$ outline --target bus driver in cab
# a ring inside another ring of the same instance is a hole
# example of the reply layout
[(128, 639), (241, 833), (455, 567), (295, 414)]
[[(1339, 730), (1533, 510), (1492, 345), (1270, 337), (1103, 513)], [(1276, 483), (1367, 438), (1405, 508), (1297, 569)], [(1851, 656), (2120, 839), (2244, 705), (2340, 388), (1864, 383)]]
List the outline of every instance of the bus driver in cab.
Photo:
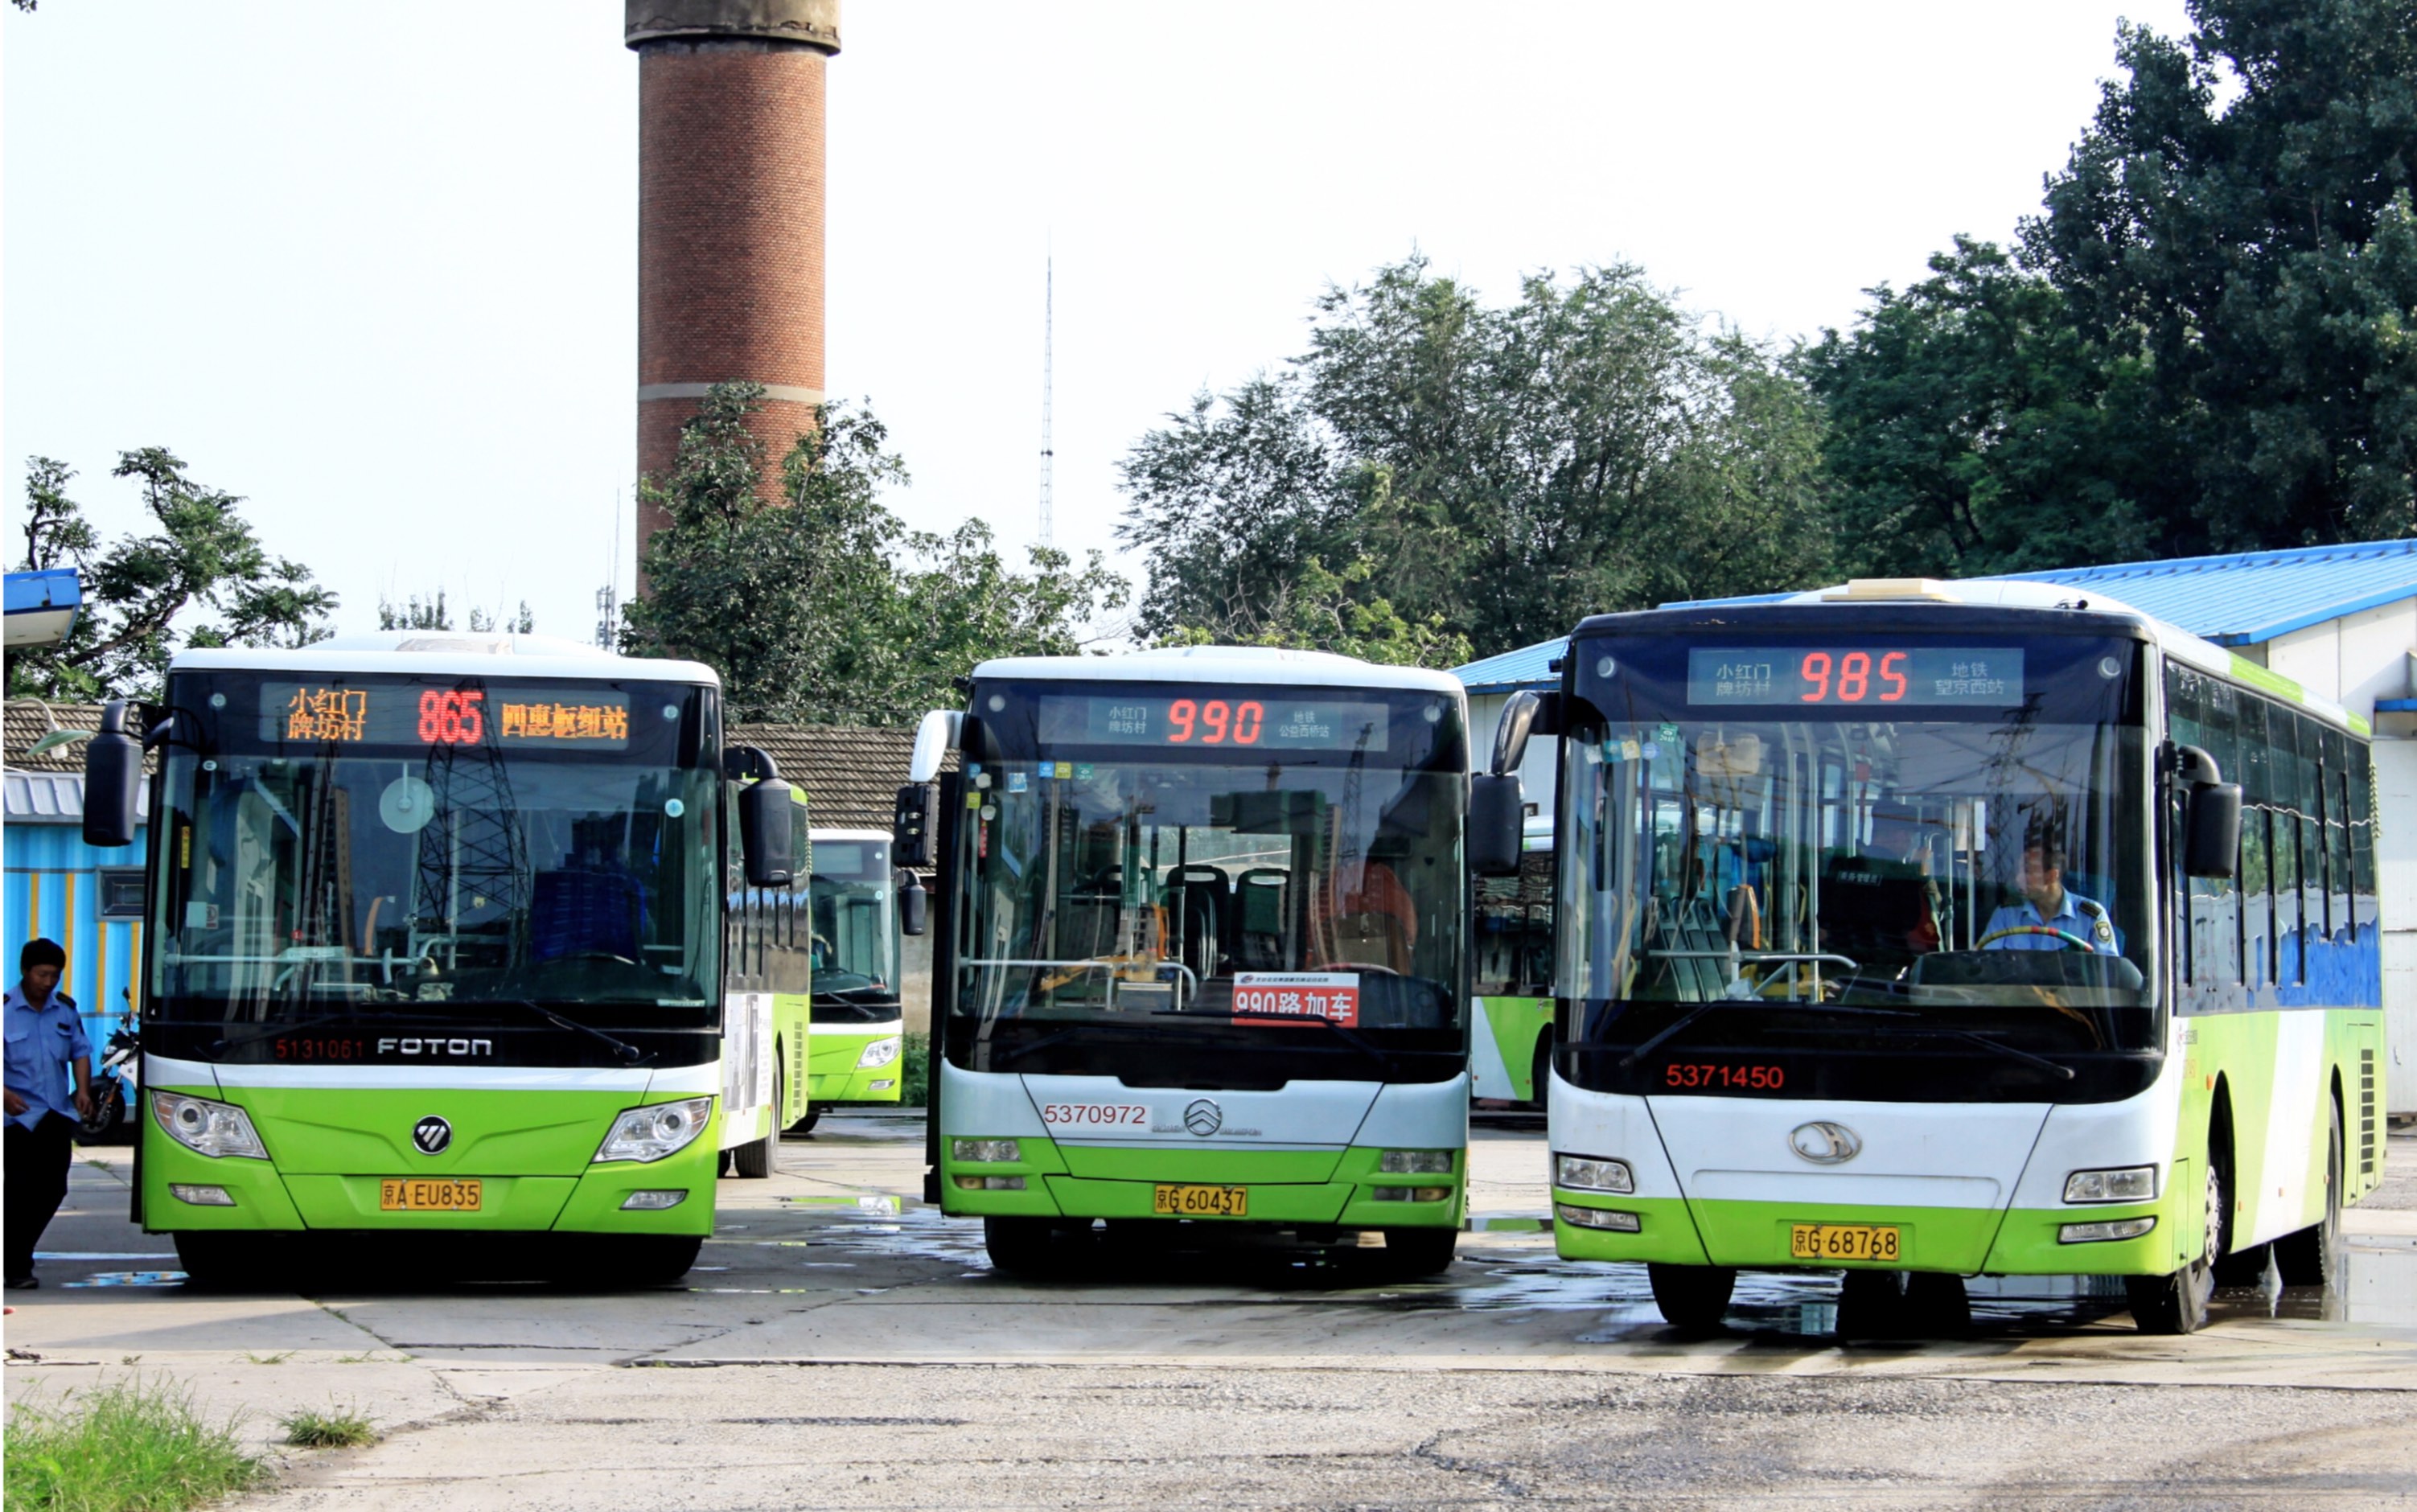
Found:
[(2047, 930), (2086, 940), (2096, 954), (2121, 954), (2121, 939), (2103, 905), (2070, 891), (2061, 885), (2066, 857), (2061, 845), (2052, 840), (2032, 839), (2025, 845), (2019, 886), (2026, 901), (1999, 908), (1991, 915), (1982, 932), (1987, 950), (2072, 949), (2070, 943), (2045, 932), (2012, 932), (1991, 940), (2004, 930), (2036, 931)]

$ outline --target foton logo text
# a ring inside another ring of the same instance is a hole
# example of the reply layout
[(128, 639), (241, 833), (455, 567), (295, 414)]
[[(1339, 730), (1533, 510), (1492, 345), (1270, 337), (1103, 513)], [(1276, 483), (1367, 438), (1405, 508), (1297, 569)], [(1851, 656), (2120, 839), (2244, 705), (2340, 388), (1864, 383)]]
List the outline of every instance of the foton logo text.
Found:
[(378, 1053), (409, 1056), (452, 1055), (456, 1056), (493, 1055), (492, 1040), (480, 1038), (388, 1038), (378, 1040)]

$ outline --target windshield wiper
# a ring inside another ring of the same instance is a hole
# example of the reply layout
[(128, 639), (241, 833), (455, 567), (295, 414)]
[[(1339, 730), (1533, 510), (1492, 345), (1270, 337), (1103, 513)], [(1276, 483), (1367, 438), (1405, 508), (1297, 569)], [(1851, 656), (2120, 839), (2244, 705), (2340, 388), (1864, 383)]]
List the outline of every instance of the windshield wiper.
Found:
[(280, 1036), (296, 1033), (357, 1017), (352, 1010), (340, 1010), (293, 1021), (266, 1026), (251, 1033), (231, 1038), (223, 1037), (214, 1040), (208, 1048), (208, 1054), (221, 1056), (233, 1049)]
[[(1752, 996), (1716, 998), (1702, 1003), (1631, 1051), (1616, 1064), (1623, 1068), (1632, 1065), (1715, 1008), (1728, 1006), (1759, 1005), (1767, 1007), (1778, 1005), (1766, 1000)], [(1871, 1018), (1915, 1018), (1920, 1016), (1909, 1010), (1880, 1009), (1825, 1004), (1792, 1005), (1793, 1011)]]
[[(1320, 1015), (1306, 1015), (1280, 1020), (1258, 1017), (1246, 1019), (1229, 1015), (1224, 1021), (1235, 1023), (1264, 1024), (1275, 1023), (1314, 1022), (1324, 1026), (1388, 1066), (1392, 1064), (1392, 1054), (1357, 1031)], [(1171, 1009), (1152, 1010), (1153, 1016), (1183, 1016), (1197, 1019), (1198, 1015), (1190, 1010)]]
[(2010, 1057), (2055, 1073), (2062, 1080), (2074, 1081), (2077, 1074), (2074, 1068), (1994, 1039), (1978, 1032), (1967, 1029), (1925, 1031), (1933, 1036), (1952, 1036), (1974, 1042)]
[(484, 1000), (526, 1008), (557, 1027), (585, 1035), (607, 1046), (623, 1063), (634, 1065), (646, 1057), (639, 1049), (595, 1027), (559, 1013), (532, 1000), (500, 999)]

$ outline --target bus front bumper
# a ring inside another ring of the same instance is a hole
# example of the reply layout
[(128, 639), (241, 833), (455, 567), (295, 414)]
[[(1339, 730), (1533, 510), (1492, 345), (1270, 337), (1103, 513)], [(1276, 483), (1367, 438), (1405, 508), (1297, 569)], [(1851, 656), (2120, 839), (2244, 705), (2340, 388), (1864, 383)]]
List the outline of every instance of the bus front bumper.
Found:
[[(1140, 1146), (1112, 1151), (1087, 1150), (1087, 1167), (1096, 1171), (1110, 1154), (1115, 1172), (1077, 1176), (1067, 1172), (1061, 1151), (1047, 1142), (1025, 1139), (1019, 1160), (1004, 1162), (943, 1161), (940, 1187), (944, 1215), (1122, 1220), (1169, 1219), (1336, 1229), (1459, 1228), (1466, 1213), (1466, 1153), (1454, 1152), (1451, 1172), (1396, 1175), (1378, 1171), (1382, 1150), (1353, 1147), (1338, 1151), (1198, 1152)], [(1169, 1212), (1162, 1204), (1161, 1188), (1239, 1187), (1243, 1210), (1228, 1217), (1195, 1212)]]
[[(1558, 1255), (1570, 1260), (1646, 1262), (1765, 1270), (1873, 1269), (1972, 1275), (2164, 1275), (2184, 1263), (2177, 1246), (2180, 1227), (2159, 1202), (2032, 1209), (1908, 1207), (1636, 1198), (1554, 1188), (1554, 1228)], [(1800, 1224), (1829, 1228), (1893, 1230), (1898, 1250), (1889, 1259), (1806, 1258), (1796, 1253), (1791, 1240)], [(2068, 1239), (2079, 1225), (2127, 1225), (2141, 1219), (2152, 1220), (2147, 1232), (2125, 1239)]]

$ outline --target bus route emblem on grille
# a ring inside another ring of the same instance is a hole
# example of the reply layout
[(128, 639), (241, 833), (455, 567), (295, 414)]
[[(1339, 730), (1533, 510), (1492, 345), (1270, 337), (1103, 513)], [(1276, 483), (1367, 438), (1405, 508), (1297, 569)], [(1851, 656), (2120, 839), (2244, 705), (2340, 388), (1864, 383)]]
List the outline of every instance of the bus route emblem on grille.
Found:
[(453, 1132), (448, 1122), (441, 1116), (431, 1115), (422, 1118), (416, 1124), (412, 1135), (414, 1144), (423, 1155), (435, 1156), (449, 1146)]
[(1217, 1132), (1223, 1125), (1222, 1108), (1215, 1101), (1204, 1097), (1195, 1099), (1186, 1106), (1183, 1116), (1184, 1127), (1195, 1137), (1206, 1138)]
[(1862, 1150), (1862, 1141), (1854, 1131), (1842, 1125), (1826, 1121), (1814, 1121), (1798, 1126), (1789, 1133), (1788, 1142), (1793, 1154), (1809, 1162), (1827, 1165), (1843, 1163), (1856, 1157)]

